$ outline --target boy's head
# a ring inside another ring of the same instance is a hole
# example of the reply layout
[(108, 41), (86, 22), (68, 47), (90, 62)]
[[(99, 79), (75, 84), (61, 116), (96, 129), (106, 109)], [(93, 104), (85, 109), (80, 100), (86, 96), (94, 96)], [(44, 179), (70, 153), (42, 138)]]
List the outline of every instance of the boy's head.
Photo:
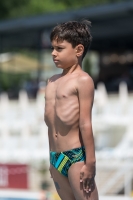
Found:
[(75, 21), (71, 21), (64, 23), (58, 25), (54, 27), (53, 31), (52, 31), (50, 36), (51, 42), (55, 40), (60, 41), (66, 40), (67, 42), (71, 43), (71, 44), (74, 49), (77, 45), (82, 44), (84, 48), (84, 51), (82, 57), (83, 59), (86, 54), (90, 46), (92, 39), (91, 33), (90, 32), (90, 28), (91, 22), (86, 20), (81, 22)]

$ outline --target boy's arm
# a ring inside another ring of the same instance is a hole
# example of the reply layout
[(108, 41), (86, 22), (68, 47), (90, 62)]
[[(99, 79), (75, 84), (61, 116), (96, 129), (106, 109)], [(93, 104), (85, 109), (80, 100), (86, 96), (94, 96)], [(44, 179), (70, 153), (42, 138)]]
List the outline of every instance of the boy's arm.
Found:
[(93, 102), (94, 96), (94, 85), (92, 79), (87, 75), (80, 77), (78, 81), (78, 89), (79, 105), (80, 109), (79, 124), (81, 134), (85, 148), (86, 154), (86, 162), (84, 166), (82, 168), (80, 174), (80, 181), (83, 182), (83, 187), (86, 192), (92, 191), (91, 190), (91, 184), (94, 184), (95, 170), (95, 151), (93, 134), (92, 127), (91, 115)]

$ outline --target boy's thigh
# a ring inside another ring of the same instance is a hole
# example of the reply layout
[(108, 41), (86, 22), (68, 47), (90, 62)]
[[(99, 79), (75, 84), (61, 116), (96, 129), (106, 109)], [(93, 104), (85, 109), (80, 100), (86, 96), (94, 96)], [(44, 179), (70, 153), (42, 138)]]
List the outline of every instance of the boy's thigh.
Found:
[(84, 191), (83, 190), (82, 183), (80, 181), (80, 171), (84, 164), (84, 162), (78, 162), (76, 163), (71, 165), (70, 169), (69, 167), (68, 176), (69, 182), (71, 186), (73, 192), (76, 200), (98, 200), (98, 194), (97, 190), (96, 185), (94, 187), (92, 192), (91, 193), (87, 193)]
[(53, 179), (55, 186), (56, 189), (61, 199), (62, 200), (75, 200), (74, 196), (69, 183), (68, 178), (61, 174), (51, 165), (50, 166), (50, 170), (51, 176)]

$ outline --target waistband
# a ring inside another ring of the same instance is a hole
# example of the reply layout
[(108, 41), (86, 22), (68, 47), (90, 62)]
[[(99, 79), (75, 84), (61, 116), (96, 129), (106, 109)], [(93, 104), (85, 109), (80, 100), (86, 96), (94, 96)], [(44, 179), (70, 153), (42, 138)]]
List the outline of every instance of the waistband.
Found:
[(83, 149), (81, 150), (85, 150), (85, 147), (83, 146), (76, 148), (65, 151), (58, 152), (52, 151), (49, 152), (52, 153), (58, 153), (56, 154), (60, 153), (58, 154), (68, 152), (72, 151), (77, 150), (77, 151)]

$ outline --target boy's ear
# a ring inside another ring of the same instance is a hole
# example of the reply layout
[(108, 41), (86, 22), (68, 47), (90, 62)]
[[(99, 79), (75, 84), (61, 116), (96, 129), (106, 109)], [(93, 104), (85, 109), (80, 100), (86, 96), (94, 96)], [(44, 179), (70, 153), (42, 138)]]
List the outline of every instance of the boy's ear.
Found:
[(79, 57), (83, 55), (84, 50), (84, 46), (81, 44), (80, 44), (76, 46), (76, 53), (77, 57)]

